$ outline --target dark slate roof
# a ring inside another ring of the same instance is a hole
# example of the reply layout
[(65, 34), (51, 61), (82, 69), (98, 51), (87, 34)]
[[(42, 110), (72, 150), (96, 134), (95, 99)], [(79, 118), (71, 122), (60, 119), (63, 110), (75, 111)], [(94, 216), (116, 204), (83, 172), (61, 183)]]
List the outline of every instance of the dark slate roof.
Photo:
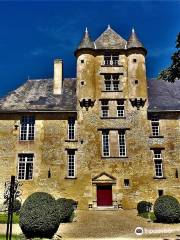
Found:
[(126, 49), (126, 45), (127, 43), (125, 39), (124, 39), (109, 26), (108, 27), (95, 41), (95, 48), (98, 49)]
[(29, 80), (24, 84), (14, 91), (10, 93), (5, 97), (0, 99), (0, 112), (20, 112), (27, 111), (25, 112), (32, 111), (65, 111), (63, 112), (70, 111), (76, 111), (76, 79), (72, 78), (66, 78), (63, 82), (63, 91), (61, 95), (53, 95), (53, 79), (45, 79)]
[(148, 111), (152, 112), (169, 111), (180, 111), (180, 80), (176, 80), (175, 83), (171, 83), (161, 80), (149, 80), (148, 82), (148, 86), (149, 104)]
[(140, 42), (136, 34), (134, 29), (132, 29), (132, 32), (130, 37), (127, 43), (127, 47), (130, 48), (144, 48), (143, 44)]
[(90, 49), (94, 49), (94, 43), (91, 38), (87, 30), (87, 27), (86, 30), (82, 39), (79, 45), (78, 49), (88, 49), (86, 48)]

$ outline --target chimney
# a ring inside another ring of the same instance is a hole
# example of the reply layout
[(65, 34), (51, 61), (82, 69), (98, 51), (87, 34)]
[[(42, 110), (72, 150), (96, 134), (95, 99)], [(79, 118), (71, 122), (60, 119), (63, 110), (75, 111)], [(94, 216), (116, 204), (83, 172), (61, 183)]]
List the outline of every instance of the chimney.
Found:
[(62, 67), (63, 63), (62, 59), (55, 59), (54, 62), (54, 76), (53, 91), (54, 94), (61, 94), (62, 92), (63, 75), (63, 69)]

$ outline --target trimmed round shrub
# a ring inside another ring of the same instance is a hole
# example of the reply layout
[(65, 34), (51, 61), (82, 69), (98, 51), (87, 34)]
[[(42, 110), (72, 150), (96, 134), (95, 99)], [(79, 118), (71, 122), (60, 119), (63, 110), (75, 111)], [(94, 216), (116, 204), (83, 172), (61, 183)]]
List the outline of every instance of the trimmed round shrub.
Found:
[(13, 212), (18, 213), (19, 213), (19, 212), (21, 208), (21, 202), (17, 199), (15, 199), (13, 205)]
[(53, 236), (56, 232), (60, 224), (59, 217), (58, 207), (55, 198), (50, 195), (50, 194), (43, 192), (35, 192), (26, 199), (22, 206), (20, 210), (19, 224), (21, 228), (24, 235), (28, 238), (32, 238), (36, 237), (43, 238), (52, 238)]
[(177, 199), (173, 197), (168, 195), (163, 195), (165, 196), (161, 196), (155, 201), (154, 208), (154, 213), (156, 217), (158, 222), (172, 223), (179, 222), (180, 218), (180, 205)]
[(137, 204), (137, 208), (138, 214), (139, 214), (147, 212), (149, 212), (150, 209), (152, 205), (150, 202), (145, 201), (141, 201)]
[(60, 222), (64, 223), (65, 222), (69, 222), (72, 214), (73, 214), (74, 210), (74, 208), (77, 204), (77, 202), (72, 199), (60, 198), (56, 200), (58, 207), (59, 216)]

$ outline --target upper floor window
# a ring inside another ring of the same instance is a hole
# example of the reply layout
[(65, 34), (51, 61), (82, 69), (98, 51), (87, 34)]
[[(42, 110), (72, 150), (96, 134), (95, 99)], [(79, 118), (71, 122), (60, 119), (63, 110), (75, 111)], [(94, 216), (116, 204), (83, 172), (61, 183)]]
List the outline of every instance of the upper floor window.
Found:
[(69, 117), (68, 124), (68, 140), (74, 140), (75, 138), (75, 120), (72, 116), (70, 119)]
[(109, 132), (107, 131), (103, 131), (102, 134), (102, 155), (105, 156), (110, 156), (109, 140)]
[(106, 54), (105, 52), (104, 59), (104, 65), (108, 66), (112, 66), (110, 65), (114, 66), (118, 66), (119, 64), (119, 54), (117, 53), (113, 53), (107, 52)]
[(109, 115), (109, 109), (108, 100), (103, 100), (101, 103), (101, 107), (102, 117), (108, 117)]
[(121, 157), (125, 157), (126, 155), (126, 146), (125, 135), (125, 131), (124, 130), (120, 130), (119, 133), (119, 156)]
[(20, 125), (20, 140), (34, 140), (35, 130), (35, 117), (33, 116), (24, 116), (21, 118)]
[(27, 180), (32, 179), (33, 175), (33, 161), (34, 155), (32, 154), (19, 154), (18, 157), (18, 179)]
[(159, 119), (157, 115), (155, 115), (151, 117), (151, 124), (152, 132), (152, 136), (159, 136), (160, 134)]
[(124, 100), (117, 100), (117, 117), (124, 117), (125, 115), (125, 109), (124, 104)]
[(119, 74), (106, 74), (104, 75), (105, 85), (105, 90), (108, 91), (119, 91)]
[(74, 178), (76, 174), (75, 167), (75, 150), (68, 150), (68, 156), (67, 171), (67, 176), (70, 178)]
[(163, 165), (162, 158), (162, 154), (160, 149), (155, 149), (153, 150), (154, 152), (154, 158), (155, 172), (155, 176), (158, 177), (163, 177)]

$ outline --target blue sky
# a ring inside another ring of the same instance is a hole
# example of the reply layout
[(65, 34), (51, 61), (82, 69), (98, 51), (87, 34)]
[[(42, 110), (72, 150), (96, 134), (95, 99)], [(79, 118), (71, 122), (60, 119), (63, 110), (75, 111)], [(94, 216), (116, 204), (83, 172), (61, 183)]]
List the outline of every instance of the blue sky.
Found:
[(4, 95), (16, 88), (28, 79), (41, 78), (48, 78), (53, 76), (53, 60), (61, 57), (64, 61), (64, 73), (65, 77), (75, 77), (76, 73), (76, 60), (73, 54), (82, 36), (86, 26), (87, 26), (91, 36), (94, 40), (106, 29), (108, 24), (124, 38), (128, 40), (132, 27), (134, 27), (140, 40), (143, 42), (148, 51), (147, 60), (147, 74), (148, 78), (156, 77), (159, 71), (170, 64), (170, 58), (175, 49), (175, 42), (177, 34), (180, 30), (180, 1), (101, 1), (74, 1), (69, 1), (11, 1), (0, 1), (0, 80), (1, 84), (0, 91), (0, 96)]

